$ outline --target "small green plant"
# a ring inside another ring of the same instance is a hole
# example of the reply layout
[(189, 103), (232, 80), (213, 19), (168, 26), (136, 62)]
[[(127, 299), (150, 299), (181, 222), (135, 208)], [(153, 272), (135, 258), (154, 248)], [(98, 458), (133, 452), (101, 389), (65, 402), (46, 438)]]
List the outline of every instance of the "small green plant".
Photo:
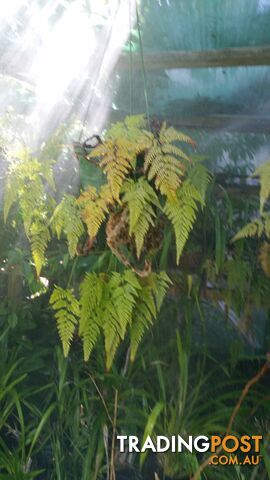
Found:
[(260, 248), (259, 259), (262, 268), (266, 276), (270, 278), (270, 211), (266, 209), (270, 194), (270, 160), (256, 169), (253, 176), (258, 176), (260, 180), (260, 201), (259, 216), (255, 218), (250, 222), (244, 226), (241, 230), (237, 232), (233, 239), (234, 242), (241, 239), (257, 237), (258, 239), (263, 240)]

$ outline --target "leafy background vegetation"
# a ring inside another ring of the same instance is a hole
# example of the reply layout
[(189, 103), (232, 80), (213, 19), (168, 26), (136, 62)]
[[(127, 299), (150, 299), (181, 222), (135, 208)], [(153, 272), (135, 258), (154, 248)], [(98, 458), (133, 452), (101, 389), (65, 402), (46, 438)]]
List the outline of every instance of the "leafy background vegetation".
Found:
[[(245, 172), (234, 171), (234, 184), (228, 183), (228, 170), (210, 174), (211, 160), (199, 155), (200, 145), (196, 145), (189, 135), (164, 124), (152, 122), (149, 128), (143, 116), (135, 116), (113, 125), (102, 137), (102, 142), (88, 152), (81, 144), (71, 144), (79, 124), (65, 125), (35, 151), (26, 147), (23, 138), (11, 138), (10, 117), (2, 119), (1, 150), (5, 190), (2, 213), (1, 246), (1, 268), (0, 461), (0, 479), (28, 479), (186, 479), (194, 477), (212, 479), (270, 479), (269, 452), (269, 376), (265, 375), (247, 393), (231, 426), (231, 433), (263, 435), (262, 463), (255, 467), (211, 467), (197, 473), (205, 458), (199, 454), (121, 455), (114, 440), (117, 433), (138, 435), (142, 439), (147, 435), (194, 435), (226, 432), (235, 407), (247, 382), (268, 362), (269, 340), (270, 258), (269, 235), (269, 162), (258, 168), (253, 179), (247, 182), (248, 166)], [(63, 191), (56, 159), (61, 155), (62, 176), (77, 162), (80, 175), (79, 185), (68, 192)]]

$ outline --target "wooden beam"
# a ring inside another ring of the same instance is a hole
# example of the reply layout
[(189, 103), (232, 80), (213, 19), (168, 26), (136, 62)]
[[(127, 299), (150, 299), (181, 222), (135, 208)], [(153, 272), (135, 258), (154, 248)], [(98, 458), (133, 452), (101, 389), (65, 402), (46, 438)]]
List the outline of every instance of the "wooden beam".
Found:
[(165, 119), (170, 124), (180, 128), (197, 129), (233, 132), (266, 133), (270, 133), (270, 116), (246, 115), (225, 115), (210, 115), (190, 117), (186, 116), (175, 116)]
[[(148, 54), (144, 54), (144, 61), (147, 70), (158, 70), (185, 68), (197, 68), (220, 67), (247, 66), (251, 66), (270, 65), (270, 45), (255, 47), (243, 47), (194, 51), (169, 51), (160, 53)], [(118, 66), (123, 69), (130, 69), (130, 56), (124, 53), (119, 60)], [(139, 54), (133, 54), (132, 59), (132, 69), (138, 69), (142, 68), (141, 58)]]
[[(216, 114), (192, 116), (182, 115), (179, 112), (179, 115), (153, 115), (157, 120), (164, 121), (168, 124), (180, 129), (182, 128), (215, 131), (253, 133), (257, 133), (270, 134), (270, 116), (256, 115), (220, 114)], [(109, 116), (109, 123), (119, 121), (123, 121), (125, 117), (129, 115), (129, 112), (121, 110), (116, 111), (112, 109)], [(140, 112), (134, 112), (135, 114)]]

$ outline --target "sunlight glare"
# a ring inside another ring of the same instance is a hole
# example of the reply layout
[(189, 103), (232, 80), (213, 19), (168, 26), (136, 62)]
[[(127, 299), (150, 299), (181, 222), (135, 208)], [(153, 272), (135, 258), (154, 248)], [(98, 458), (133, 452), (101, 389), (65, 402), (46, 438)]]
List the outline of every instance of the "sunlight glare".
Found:
[(36, 79), (37, 91), (37, 99), (42, 101), (48, 110), (59, 100), (74, 77), (79, 77), (86, 67), (89, 57), (95, 48), (95, 38), (93, 32), (89, 27), (89, 22), (81, 6), (79, 1), (70, 6), (63, 17), (54, 28), (52, 32), (49, 32), (44, 40), (33, 68), (33, 74)]

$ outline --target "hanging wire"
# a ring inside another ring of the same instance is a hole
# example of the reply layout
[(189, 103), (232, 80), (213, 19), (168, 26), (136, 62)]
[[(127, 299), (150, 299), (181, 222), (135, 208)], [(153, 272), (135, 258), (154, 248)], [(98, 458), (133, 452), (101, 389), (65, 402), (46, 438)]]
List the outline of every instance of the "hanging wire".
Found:
[(151, 130), (150, 117), (149, 110), (149, 106), (147, 90), (146, 73), (144, 58), (143, 46), (142, 42), (141, 29), (139, 14), (137, 0), (135, 0), (136, 15), (137, 23), (137, 27), (138, 31), (140, 48), (140, 52), (142, 67), (143, 74), (144, 90), (145, 103), (148, 126), (149, 130)]
[(130, 97), (130, 115), (134, 114), (133, 113), (133, 99), (134, 95), (133, 88), (133, 61), (132, 42), (132, 25), (131, 6), (131, 0), (129, 0), (129, 77)]
[(79, 137), (79, 142), (81, 142), (84, 131), (85, 126), (87, 121), (89, 112), (92, 106), (95, 95), (95, 92), (99, 77), (101, 72), (105, 57), (108, 46), (111, 40), (113, 26), (114, 20), (115, 19), (117, 14), (117, 10), (116, 9), (113, 21), (111, 21), (110, 29), (109, 33), (105, 42), (104, 49), (102, 53), (101, 59), (97, 73), (94, 83), (93, 89), (82, 121), (82, 128)]
[[(102, 55), (100, 64), (97, 73), (94, 84), (94, 87), (91, 95), (89, 100), (87, 108), (83, 117), (82, 123), (82, 127), (79, 136), (79, 142), (81, 143), (84, 130), (87, 121), (88, 115), (92, 105), (94, 99), (96, 86), (100, 75), (105, 57), (106, 52), (112, 36), (113, 20), (111, 23), (110, 29), (104, 49)], [(78, 257), (79, 259), (78, 255), (73, 262), (73, 263), (67, 284), (67, 288), (69, 288), (77, 265), (78, 263)], [(114, 18), (115, 19), (117, 13), (117, 9)]]

